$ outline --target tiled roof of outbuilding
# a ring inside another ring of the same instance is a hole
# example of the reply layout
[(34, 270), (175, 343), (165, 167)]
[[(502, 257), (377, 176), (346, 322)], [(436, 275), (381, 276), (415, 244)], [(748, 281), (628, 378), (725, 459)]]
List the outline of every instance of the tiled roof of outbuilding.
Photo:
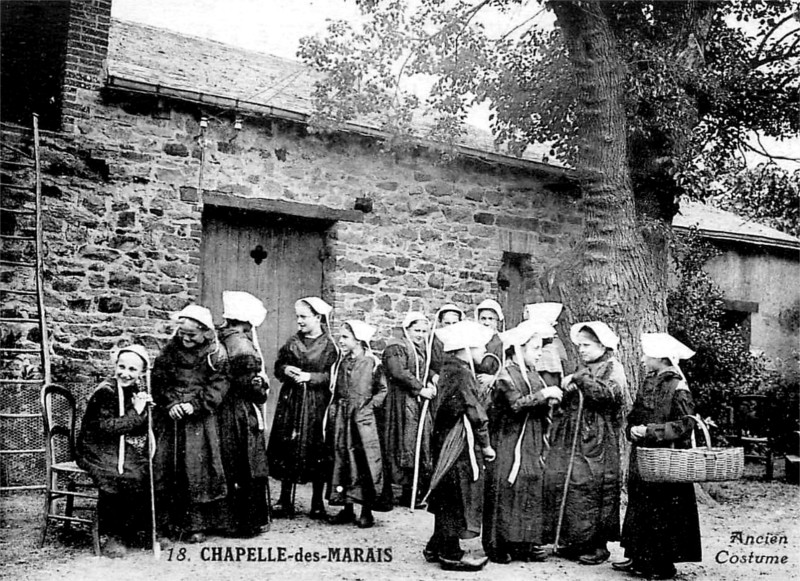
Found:
[[(314, 83), (320, 74), (302, 63), (160, 28), (114, 19), (112, 23), (109, 40), (108, 83), (112, 87), (145, 92), (158, 92), (168, 96), (254, 112), (268, 113), (302, 121), (312, 112)], [(544, 146), (530, 146), (522, 160), (496, 151), (491, 133), (477, 128), (470, 128), (468, 133), (458, 145), (472, 153), (482, 153), (490, 160), (511, 165), (522, 165), (550, 173), (565, 173), (565, 168), (541, 161), (549, 149)], [(349, 125), (353, 132), (380, 135), (379, 123), (360, 120)], [(423, 119), (418, 119), (414, 128), (423, 145), (431, 144), (425, 138), (430, 125)]]

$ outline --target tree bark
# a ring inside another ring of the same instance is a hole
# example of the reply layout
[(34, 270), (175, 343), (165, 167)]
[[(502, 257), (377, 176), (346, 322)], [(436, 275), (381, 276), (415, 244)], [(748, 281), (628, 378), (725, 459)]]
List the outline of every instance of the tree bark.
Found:
[(601, 320), (610, 325), (620, 336), (619, 356), (625, 366), (632, 398), (638, 386), (641, 332), (666, 330), (667, 258), (666, 239), (650, 221), (637, 219), (627, 151), (627, 126), (623, 98), (625, 68), (615, 48), (615, 38), (600, 2), (551, 1), (573, 66), (578, 97), (577, 122), (580, 132), (578, 168), (584, 213), (583, 235), (570, 260), (552, 278), (548, 290), (564, 303), (568, 321)]

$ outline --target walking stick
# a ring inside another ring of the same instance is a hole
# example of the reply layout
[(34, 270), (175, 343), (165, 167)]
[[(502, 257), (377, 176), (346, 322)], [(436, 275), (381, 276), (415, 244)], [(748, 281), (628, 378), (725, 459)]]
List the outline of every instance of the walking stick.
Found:
[[(152, 406), (148, 406), (147, 414), (148, 466), (149, 477), (150, 499), (151, 523), (151, 544), (155, 560), (160, 559), (161, 549), (160, 545), (157, 540), (157, 534), (156, 530), (157, 524), (155, 502), (155, 493), (153, 467), (153, 456), (155, 452), (155, 446), (152, 417)], [(145, 377), (146, 383), (146, 392), (151, 395), (150, 374), (150, 370), (148, 366)]]
[(571, 477), (577, 444), (581, 429), (580, 425), (583, 408), (584, 398), (582, 392), (578, 389), (578, 407), (575, 426), (575, 432), (573, 436), (569, 463), (567, 469), (566, 477), (560, 506), (557, 526), (553, 549), (554, 553), (558, 553), (558, 547), (565, 509), (569, 484)]
[[(298, 421), (297, 432), (298, 436), (295, 445), (295, 466), (297, 466), (297, 461), (299, 457), (300, 447), (303, 437), (304, 414), (306, 405), (306, 397), (307, 385), (304, 381), (302, 384), (302, 397), (299, 416), (298, 414)], [(291, 502), (292, 510), (294, 510), (295, 504), (297, 483), (295, 477), (290, 485), (292, 486), (291, 493)]]

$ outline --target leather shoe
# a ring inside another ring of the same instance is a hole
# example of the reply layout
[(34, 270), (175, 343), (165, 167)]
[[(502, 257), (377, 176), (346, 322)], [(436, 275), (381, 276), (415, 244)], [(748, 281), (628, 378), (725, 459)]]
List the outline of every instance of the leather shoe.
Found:
[(202, 543), (206, 541), (206, 535), (202, 532), (195, 532), (190, 535), (187, 539), (187, 543), (195, 544)]
[(327, 519), (330, 524), (338, 525), (349, 524), (355, 522), (356, 518), (355, 513), (351, 510), (344, 509)]
[(612, 563), (611, 565), (613, 569), (618, 571), (625, 572), (633, 574), (641, 574), (643, 570), (639, 562), (632, 559), (625, 559), (625, 560), (617, 562)]
[(427, 548), (423, 549), (423, 555), (427, 563), (433, 563), (440, 562), (440, 557), (438, 553)]
[(524, 556), (524, 560), (527, 562), (542, 562), (546, 560), (548, 556), (547, 550), (539, 546), (535, 546), (528, 551)]
[(357, 527), (362, 529), (366, 528), (370, 528), (374, 526), (374, 517), (368, 517), (362, 516), (357, 519), (356, 524)]
[(508, 564), (512, 562), (512, 558), (510, 554), (506, 552), (494, 552), (494, 551), (487, 554), (488, 557), (491, 562), (501, 564)]
[(327, 519), (327, 513), (324, 507), (316, 507), (311, 509), (309, 513), (309, 518), (316, 520), (322, 520)]
[(289, 504), (284, 504), (279, 502), (271, 507), (271, 516), (274, 518), (294, 518), (295, 514), (295, 509), (293, 505)]
[(606, 561), (610, 556), (610, 552), (606, 549), (597, 549), (593, 552), (588, 554), (581, 555), (578, 560), (581, 564), (588, 565), (597, 565), (602, 563)]
[(480, 558), (464, 555), (461, 559), (457, 561), (440, 557), (441, 568), (444, 570), (454, 571), (469, 572), (479, 571), (485, 566), (488, 561), (488, 557), (484, 557)]

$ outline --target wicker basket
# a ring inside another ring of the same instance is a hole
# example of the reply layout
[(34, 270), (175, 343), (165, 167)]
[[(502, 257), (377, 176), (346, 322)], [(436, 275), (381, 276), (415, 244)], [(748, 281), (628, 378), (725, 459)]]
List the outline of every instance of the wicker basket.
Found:
[(706, 447), (696, 447), (689, 449), (635, 447), (635, 452), (638, 474), (642, 480), (650, 482), (694, 482), (735, 480), (741, 478), (744, 465), (744, 451), (742, 447), (726, 448), (712, 448), (708, 429), (699, 416), (688, 416), (693, 418), (702, 429), (706, 442)]

